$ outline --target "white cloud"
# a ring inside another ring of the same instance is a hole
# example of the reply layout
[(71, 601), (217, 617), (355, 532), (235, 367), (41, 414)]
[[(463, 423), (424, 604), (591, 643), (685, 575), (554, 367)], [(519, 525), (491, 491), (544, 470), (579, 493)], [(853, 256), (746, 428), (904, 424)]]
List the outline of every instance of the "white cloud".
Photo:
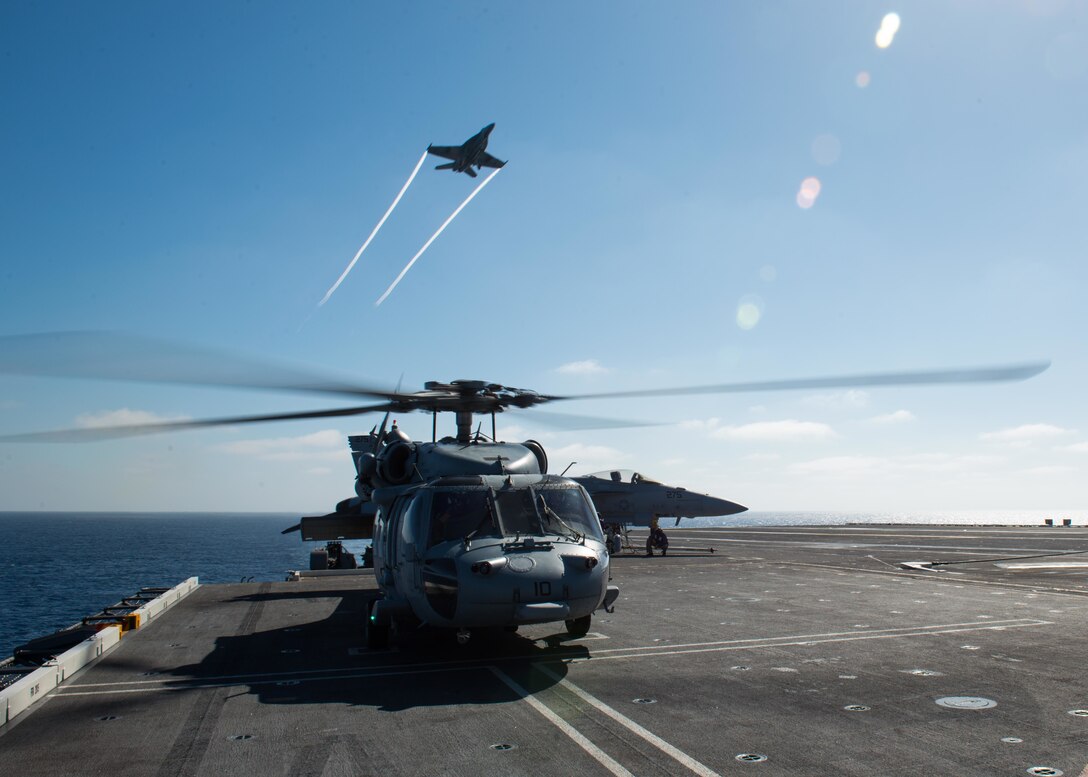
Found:
[(296, 437), (242, 440), (217, 446), (217, 450), (236, 455), (248, 456), (267, 461), (347, 461), (349, 457), (346, 436), (334, 428)]
[(922, 453), (903, 456), (895, 459), (897, 466), (914, 471), (938, 473), (949, 472), (962, 472), (970, 470), (988, 469), (1005, 462), (1005, 458), (1001, 456), (973, 454), (961, 455), (954, 455), (946, 453)]
[(1082, 442), (1059, 447), (1057, 450), (1076, 453), (1088, 453), (1088, 442)]
[(911, 422), (916, 420), (916, 416), (908, 410), (902, 409), (890, 413), (876, 416), (868, 419), (869, 422), (880, 425), (890, 425)]
[(756, 422), (739, 426), (726, 426), (714, 430), (711, 435), (715, 438), (751, 442), (778, 442), (835, 438), (836, 434), (828, 424), (788, 419), (779, 421)]
[(806, 396), (801, 400), (804, 405), (820, 408), (838, 410), (862, 408), (867, 406), (869, 402), (869, 393), (863, 390), (852, 389), (840, 391), (830, 392)]
[(555, 370), (561, 374), (576, 375), (601, 375), (610, 371), (601, 365), (596, 359), (589, 359), (585, 360), (570, 362), (562, 365)]
[(756, 462), (768, 462), (777, 461), (782, 458), (780, 454), (763, 452), (761, 453), (752, 453), (742, 457), (744, 460)]
[(883, 477), (903, 475), (916, 476), (919, 472), (929, 475), (988, 476), (995, 467), (1005, 462), (1004, 457), (984, 455), (956, 455), (938, 452), (891, 457), (867, 456), (846, 456), (826, 457), (792, 465), (789, 469), (792, 473), (808, 475), (851, 478), (858, 477)]
[(563, 457), (569, 457), (580, 456), (584, 458), (609, 459), (624, 459), (629, 456), (617, 449), (608, 446), (588, 445), (580, 443), (574, 443), (569, 445), (558, 448), (553, 451), (556, 456)]
[(1039, 466), (1026, 469), (1021, 471), (1022, 475), (1037, 476), (1062, 475), (1077, 471), (1077, 468), (1066, 465), (1052, 465), (1048, 466)]
[(808, 475), (850, 477), (884, 475), (894, 472), (896, 468), (891, 460), (880, 457), (852, 456), (838, 456), (836, 457), (827, 457), (795, 464), (790, 467), (791, 472)]
[(720, 427), (721, 423), (719, 418), (714, 417), (707, 419), (694, 419), (682, 421), (679, 426), (683, 429), (693, 431), (712, 431)]
[(1028, 444), (1038, 441), (1052, 439), (1074, 433), (1074, 430), (1067, 429), (1050, 424), (1040, 423), (1036, 424), (1026, 424), (993, 432), (984, 433), (980, 435), (980, 439), (985, 441), (1000, 442), (1016, 444)]
[(132, 425), (166, 423), (189, 420), (187, 416), (169, 416), (161, 415), (148, 411), (121, 408), (117, 410), (110, 410), (84, 414), (77, 416), (75, 423), (78, 428), (97, 428)]
[(617, 449), (606, 446), (588, 445), (580, 443), (575, 443), (563, 447), (547, 450), (549, 461), (549, 470), (555, 473), (563, 471), (572, 461), (577, 462), (571, 472), (586, 473), (619, 467), (631, 457)]

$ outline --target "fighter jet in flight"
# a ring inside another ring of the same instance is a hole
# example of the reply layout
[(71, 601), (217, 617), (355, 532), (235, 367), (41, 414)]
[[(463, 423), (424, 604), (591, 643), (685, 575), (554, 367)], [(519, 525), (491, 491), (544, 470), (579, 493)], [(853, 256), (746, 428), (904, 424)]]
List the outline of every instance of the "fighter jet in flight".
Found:
[(449, 169), (455, 172), (463, 172), (472, 177), (477, 177), (477, 173), (473, 168), (479, 169), (483, 167), (500, 168), (506, 164), (486, 152), (489, 136), (496, 124), (490, 123), (460, 146), (444, 146), (428, 145), (427, 152), (454, 161), (436, 166), (435, 170), (442, 170)]

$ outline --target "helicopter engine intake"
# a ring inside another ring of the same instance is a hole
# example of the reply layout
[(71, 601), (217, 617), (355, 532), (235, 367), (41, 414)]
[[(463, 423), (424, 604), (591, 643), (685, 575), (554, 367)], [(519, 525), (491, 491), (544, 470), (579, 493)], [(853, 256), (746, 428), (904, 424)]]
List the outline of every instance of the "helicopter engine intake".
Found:
[(411, 460), (416, 449), (411, 443), (397, 440), (383, 450), (377, 460), (377, 476), (391, 485), (400, 485), (409, 481), (412, 474)]

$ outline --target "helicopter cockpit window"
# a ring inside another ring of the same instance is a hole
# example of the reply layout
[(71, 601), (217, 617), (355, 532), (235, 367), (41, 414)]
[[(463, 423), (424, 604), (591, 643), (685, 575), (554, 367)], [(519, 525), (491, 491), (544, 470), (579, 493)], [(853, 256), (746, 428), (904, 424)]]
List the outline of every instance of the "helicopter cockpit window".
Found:
[(488, 491), (477, 490), (473, 491), (437, 491), (432, 496), (428, 547), (452, 540), (460, 540), (469, 535), (478, 536), (496, 536), (498, 531), (488, 499)]
[(543, 499), (548, 509), (542, 513), (545, 533), (564, 533), (572, 529), (577, 533), (598, 539), (603, 539), (599, 520), (580, 488), (542, 488), (536, 490), (537, 495)]
[(495, 496), (504, 533), (508, 535), (527, 534), (541, 534), (540, 520), (532, 500), (532, 492), (526, 488), (516, 488), (499, 490)]
[(566, 487), (503, 488), (494, 494), (504, 535), (553, 535), (566, 536), (585, 535), (599, 539), (603, 538), (599, 521), (582, 489)]

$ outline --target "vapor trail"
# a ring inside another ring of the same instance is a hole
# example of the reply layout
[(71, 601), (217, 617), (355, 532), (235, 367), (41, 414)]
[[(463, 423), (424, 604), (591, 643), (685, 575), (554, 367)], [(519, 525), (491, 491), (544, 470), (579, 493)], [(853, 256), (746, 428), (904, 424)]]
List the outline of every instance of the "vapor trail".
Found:
[(425, 150), (412, 172), (392, 203), (341, 275), (327, 292), (319, 303), (319, 307), (323, 306), (350, 272), (362, 254), (376, 235), (384, 223), (395, 208), (419, 171), (428, 154)]
[(503, 168), (497, 168), (475, 188), (472, 192), (445, 221), (408, 263), (393, 282), (375, 303), (376, 307), (381, 305), (384, 300), (388, 297), (413, 265), (460, 212), (498, 173)]

